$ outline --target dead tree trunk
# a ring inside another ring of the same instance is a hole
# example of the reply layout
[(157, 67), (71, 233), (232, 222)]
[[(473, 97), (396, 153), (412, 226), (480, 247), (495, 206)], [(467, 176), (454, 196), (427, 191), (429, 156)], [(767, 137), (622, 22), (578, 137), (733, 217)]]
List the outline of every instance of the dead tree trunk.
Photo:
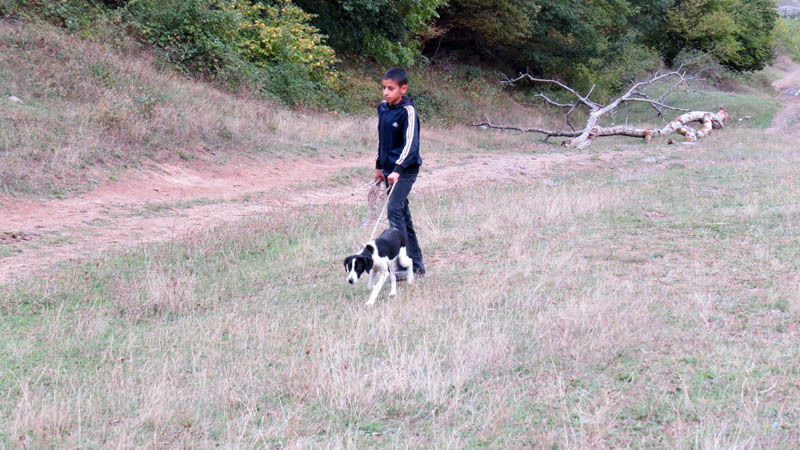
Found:
[[(677, 132), (682, 135), (689, 141), (695, 141), (707, 135), (715, 128), (722, 128), (728, 117), (727, 112), (723, 106), (715, 113), (704, 111), (692, 111), (671, 106), (665, 103), (665, 97), (677, 87), (697, 78), (679, 70), (656, 74), (648, 80), (635, 83), (621, 96), (604, 106), (589, 99), (594, 87), (584, 96), (558, 80), (537, 78), (527, 73), (502, 83), (514, 83), (526, 78), (533, 82), (548, 83), (565, 90), (577, 98), (574, 103), (563, 103), (556, 101), (541, 93), (535, 94), (550, 105), (568, 110), (565, 115), (566, 122), (572, 128), (570, 116), (576, 109), (585, 108), (588, 113), (588, 118), (583, 128), (579, 130), (555, 130), (533, 127), (527, 128), (493, 124), (487, 115), (485, 122), (472, 124), (476, 126), (545, 134), (547, 139), (552, 136), (566, 137), (571, 138), (562, 142), (563, 146), (581, 149), (590, 145), (596, 137), (613, 136), (627, 136), (643, 138), (648, 143), (654, 138)], [(611, 126), (605, 127), (598, 125), (602, 117), (612, 112), (625, 102), (640, 102), (649, 104), (661, 114), (665, 109), (684, 112), (661, 129), (630, 126)], [(677, 82), (655, 99), (649, 98), (642, 89), (666, 78), (678, 78)], [(694, 122), (701, 122), (701, 128), (694, 128), (688, 125)]]

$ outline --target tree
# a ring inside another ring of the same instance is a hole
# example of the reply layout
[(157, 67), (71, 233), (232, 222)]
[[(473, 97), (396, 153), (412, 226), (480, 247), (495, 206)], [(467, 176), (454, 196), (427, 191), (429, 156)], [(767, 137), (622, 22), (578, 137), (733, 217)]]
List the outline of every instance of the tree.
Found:
[(588, 90), (592, 85), (596, 85), (596, 95), (604, 97), (621, 89), (626, 79), (631, 79), (644, 70), (654, 68), (655, 60), (644, 46), (641, 32), (631, 25), (636, 18), (649, 15), (649, 11), (628, 0), (591, 0), (583, 2), (564, 2), (560, 0), (540, 0), (540, 10), (534, 18), (532, 32), (526, 41), (518, 47), (518, 59), (524, 66), (542, 75), (555, 76), (583, 91)]

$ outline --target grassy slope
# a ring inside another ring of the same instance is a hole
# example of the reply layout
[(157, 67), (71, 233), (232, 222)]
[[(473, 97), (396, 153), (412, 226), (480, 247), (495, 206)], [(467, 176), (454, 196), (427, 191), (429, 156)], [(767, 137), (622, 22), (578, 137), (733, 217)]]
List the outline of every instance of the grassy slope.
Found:
[(376, 309), (362, 307), (367, 291), (344, 284), (339, 261), (363, 236), (364, 209), (329, 216), (323, 208), (248, 222), (183, 241), (110, 255), (54, 277), (4, 289), (0, 373), (0, 440), (37, 447), (87, 445), (309, 446), (590, 447), (600, 446), (790, 448), (800, 439), (800, 389), (798, 243), (800, 155), (790, 142), (770, 142), (748, 130), (731, 130), (708, 139), (706, 147), (679, 152), (657, 164), (637, 160), (605, 172), (564, 172), (556, 188), (487, 187), (416, 197), (414, 209), (432, 275), (415, 286), (400, 285), (398, 299), (381, 299)]
[[(122, 170), (164, 162), (200, 159), (218, 164), (234, 158), (268, 158), (373, 152), (375, 141), (372, 106), (380, 99), (375, 78), (380, 69), (363, 64), (344, 69), (346, 89), (352, 94), (352, 109), (367, 114), (344, 117), (334, 114), (292, 111), (251, 96), (232, 96), (200, 82), (189, 80), (159, 66), (158, 58), (127, 41), (117, 41), (114, 48), (83, 40), (48, 25), (0, 20), (0, 177), (0, 194), (34, 197), (60, 197), (76, 195), (107, 179), (118, 179)], [(541, 110), (520, 105), (534, 102), (523, 91), (505, 92), (495, 85), (497, 75), (466, 66), (446, 64), (418, 70), (412, 77), (412, 90), (425, 124), (426, 150), (469, 152), (498, 149), (530, 149), (535, 137), (510, 134), (498, 138), (465, 125), (490, 113), (494, 121), (530, 125), (552, 125), (558, 118), (541, 115)], [(744, 114), (759, 118), (746, 126), (765, 127), (778, 102), (762, 97), (717, 92), (714, 96), (691, 94), (680, 100), (710, 110), (725, 102), (735, 120)], [(652, 120), (652, 114), (644, 108), (621, 112), (633, 120)], [(9, 96), (21, 97), (23, 104), (11, 103)]]
[[(49, 25), (0, 20), (0, 167), (0, 194), (61, 197), (74, 195), (120, 171), (166, 161), (201, 159), (214, 162), (243, 157), (258, 158), (313, 156), (328, 152), (374, 151), (374, 126), (364, 123), (373, 120), (374, 106), (380, 99), (375, 73), (348, 68), (347, 87), (353, 94), (353, 109), (367, 114), (344, 117), (333, 114), (288, 110), (253, 96), (233, 96), (208, 85), (187, 79), (159, 66), (159, 59), (130, 43), (119, 44), (117, 50), (70, 35)], [(470, 121), (477, 117), (471, 100), (480, 93), (479, 107), (516, 113), (525, 110), (491, 84), (477, 79), (457, 87), (449, 84), (453, 69), (419, 76), (419, 99), (426, 127)], [(9, 95), (23, 99), (23, 105), (9, 101)]]

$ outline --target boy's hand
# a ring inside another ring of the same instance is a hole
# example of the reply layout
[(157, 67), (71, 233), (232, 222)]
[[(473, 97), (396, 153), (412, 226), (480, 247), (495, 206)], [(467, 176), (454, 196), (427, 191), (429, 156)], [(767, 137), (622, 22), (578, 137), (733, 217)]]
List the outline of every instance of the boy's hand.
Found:
[(384, 175), (381, 169), (375, 169), (374, 178), (377, 181), (383, 180), (384, 179)]
[(387, 181), (389, 185), (391, 185), (395, 184), (398, 180), (400, 176), (400, 174), (396, 172), (393, 172), (388, 176)]

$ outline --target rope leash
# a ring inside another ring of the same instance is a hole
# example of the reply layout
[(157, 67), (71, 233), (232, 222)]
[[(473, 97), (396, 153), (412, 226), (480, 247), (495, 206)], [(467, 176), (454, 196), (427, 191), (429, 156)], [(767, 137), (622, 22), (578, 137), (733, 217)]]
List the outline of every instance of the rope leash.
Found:
[[(395, 184), (390, 184), (388, 190), (387, 197), (381, 210), (377, 216), (376, 222), (371, 233), (368, 241), (372, 240), (383, 215), (387, 207), (393, 191)], [(380, 180), (376, 180), (376, 184), (381, 182)]]

